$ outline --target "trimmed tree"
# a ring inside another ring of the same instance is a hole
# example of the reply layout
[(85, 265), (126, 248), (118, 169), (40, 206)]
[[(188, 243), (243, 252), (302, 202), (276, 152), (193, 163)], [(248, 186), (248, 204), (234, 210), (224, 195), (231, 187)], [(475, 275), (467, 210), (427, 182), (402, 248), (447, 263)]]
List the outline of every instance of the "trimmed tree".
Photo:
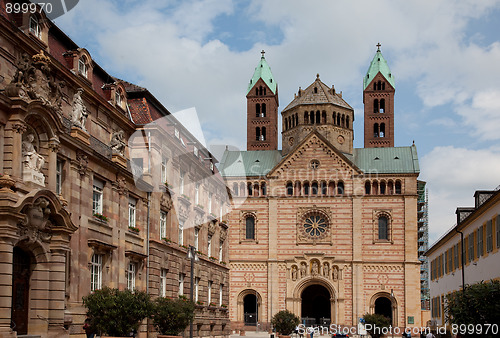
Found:
[(299, 317), (287, 310), (282, 310), (274, 315), (271, 322), (273, 326), (279, 334), (284, 335), (291, 335), (298, 324), (299, 325), (300, 321)]
[(129, 336), (131, 332), (137, 331), (142, 321), (151, 314), (151, 304), (150, 297), (146, 292), (125, 290), (122, 291), (112, 288), (105, 287), (100, 290), (96, 290), (87, 296), (83, 297), (83, 302), (87, 309), (87, 316), (90, 322), (90, 327), (96, 331), (99, 335), (106, 334), (112, 336)]
[(389, 327), (391, 323), (390, 324), (390, 319), (380, 314), (365, 314), (363, 317), (365, 321), (365, 327), (368, 326), (367, 330), (373, 338), (378, 338), (382, 336), (381, 332), (383, 327)]
[(446, 318), (449, 323), (456, 324), (480, 324), (484, 326), (484, 324), (500, 324), (500, 304), (496, 300), (500, 299), (500, 281), (496, 280), (486, 282), (482, 282), (475, 284), (466, 286), (465, 291), (456, 291), (446, 296), (447, 298), (447, 303), (445, 307)]
[(179, 335), (189, 324), (194, 317), (194, 312), (195, 306), (193, 302), (189, 300), (181, 298), (175, 299), (171, 299), (163, 297), (159, 297), (153, 301), (153, 312), (151, 317), (154, 325), (160, 334), (165, 335)]

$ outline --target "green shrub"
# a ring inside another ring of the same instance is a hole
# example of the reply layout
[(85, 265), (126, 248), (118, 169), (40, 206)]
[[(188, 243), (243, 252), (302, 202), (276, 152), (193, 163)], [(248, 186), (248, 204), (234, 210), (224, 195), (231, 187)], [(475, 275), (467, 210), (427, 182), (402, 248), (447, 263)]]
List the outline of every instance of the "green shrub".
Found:
[(192, 301), (180, 298), (174, 300), (169, 298), (159, 297), (153, 301), (153, 313), (151, 317), (154, 325), (159, 332), (164, 335), (179, 335), (189, 324), (194, 317), (194, 311), (195, 307)]
[(287, 310), (282, 310), (274, 315), (271, 322), (276, 331), (282, 335), (289, 335), (293, 332), (297, 325), (299, 325), (300, 321), (299, 317)]
[[(381, 335), (379, 330), (380, 330), (384, 327), (389, 327), (391, 323), (390, 324), (390, 319), (380, 314), (365, 314), (363, 317), (365, 321), (365, 325), (367, 324), (371, 324), (372, 329), (371, 330), (367, 330), (373, 338), (379, 338)], [(376, 326), (377, 330), (374, 330)]]
[(87, 296), (83, 297), (83, 302), (87, 309), (87, 316), (90, 321), (90, 325), (99, 335), (106, 334), (112, 336), (128, 336), (132, 331), (137, 331), (142, 321), (151, 314), (151, 304), (150, 297), (146, 292), (125, 290), (121, 291), (116, 289), (106, 287), (100, 290), (96, 290)]

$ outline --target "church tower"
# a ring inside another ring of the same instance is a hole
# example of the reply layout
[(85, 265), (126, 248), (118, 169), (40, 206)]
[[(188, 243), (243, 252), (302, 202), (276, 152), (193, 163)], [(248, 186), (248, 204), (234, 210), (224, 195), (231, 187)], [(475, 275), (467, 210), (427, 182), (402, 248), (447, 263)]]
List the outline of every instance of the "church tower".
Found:
[(273, 76), (270, 68), (264, 56), (265, 51), (262, 51), (262, 55), (248, 86), (246, 98), (247, 98), (247, 151), (260, 150), (278, 150), (278, 107), (279, 105), (277, 84)]
[(377, 44), (377, 51), (363, 80), (364, 125), (364, 148), (387, 147), (394, 147), (394, 105), (395, 85), (394, 78), (380, 50), (380, 44)]

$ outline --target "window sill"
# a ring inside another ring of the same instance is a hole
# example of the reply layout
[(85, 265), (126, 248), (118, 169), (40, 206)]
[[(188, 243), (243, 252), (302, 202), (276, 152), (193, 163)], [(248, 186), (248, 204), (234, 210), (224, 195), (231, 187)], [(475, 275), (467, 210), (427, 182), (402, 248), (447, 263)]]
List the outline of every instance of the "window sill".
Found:
[(105, 221), (93, 216), (88, 218), (88, 221), (91, 223), (101, 226), (111, 229), (112, 227), (107, 223), (110, 221)]
[(392, 240), (387, 240), (379, 239), (375, 239), (377, 240), (373, 240), (373, 244), (392, 244), (390, 245), (394, 244), (394, 241)]

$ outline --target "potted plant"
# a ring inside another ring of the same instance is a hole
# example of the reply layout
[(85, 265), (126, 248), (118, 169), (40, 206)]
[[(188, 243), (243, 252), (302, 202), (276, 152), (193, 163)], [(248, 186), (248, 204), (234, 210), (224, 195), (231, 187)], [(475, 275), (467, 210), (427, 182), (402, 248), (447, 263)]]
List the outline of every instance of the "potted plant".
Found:
[(157, 338), (163, 338), (177, 336), (184, 331), (194, 317), (194, 302), (181, 298), (175, 299), (171, 299), (164, 297), (159, 297), (153, 301), (153, 313), (151, 317), (153, 324), (160, 334)]
[(100, 290), (96, 290), (83, 298), (83, 303), (87, 310), (87, 316), (96, 332), (100, 335), (105, 335), (119, 337), (124, 337), (128, 336), (133, 332), (137, 332), (142, 321), (151, 314), (151, 304), (150, 297), (146, 292), (140, 291), (121, 290), (105, 287)]
[(128, 229), (133, 232), (137, 234), (141, 231), (140, 230), (138, 227), (130, 226), (129, 225)]
[(299, 317), (287, 310), (282, 310), (275, 314), (272, 319), (271, 323), (278, 333), (279, 333), (280, 337), (289, 337), (300, 322)]
[(102, 221), (107, 223), (108, 221), (108, 217), (100, 213), (94, 213), (93, 216), (98, 219)]

